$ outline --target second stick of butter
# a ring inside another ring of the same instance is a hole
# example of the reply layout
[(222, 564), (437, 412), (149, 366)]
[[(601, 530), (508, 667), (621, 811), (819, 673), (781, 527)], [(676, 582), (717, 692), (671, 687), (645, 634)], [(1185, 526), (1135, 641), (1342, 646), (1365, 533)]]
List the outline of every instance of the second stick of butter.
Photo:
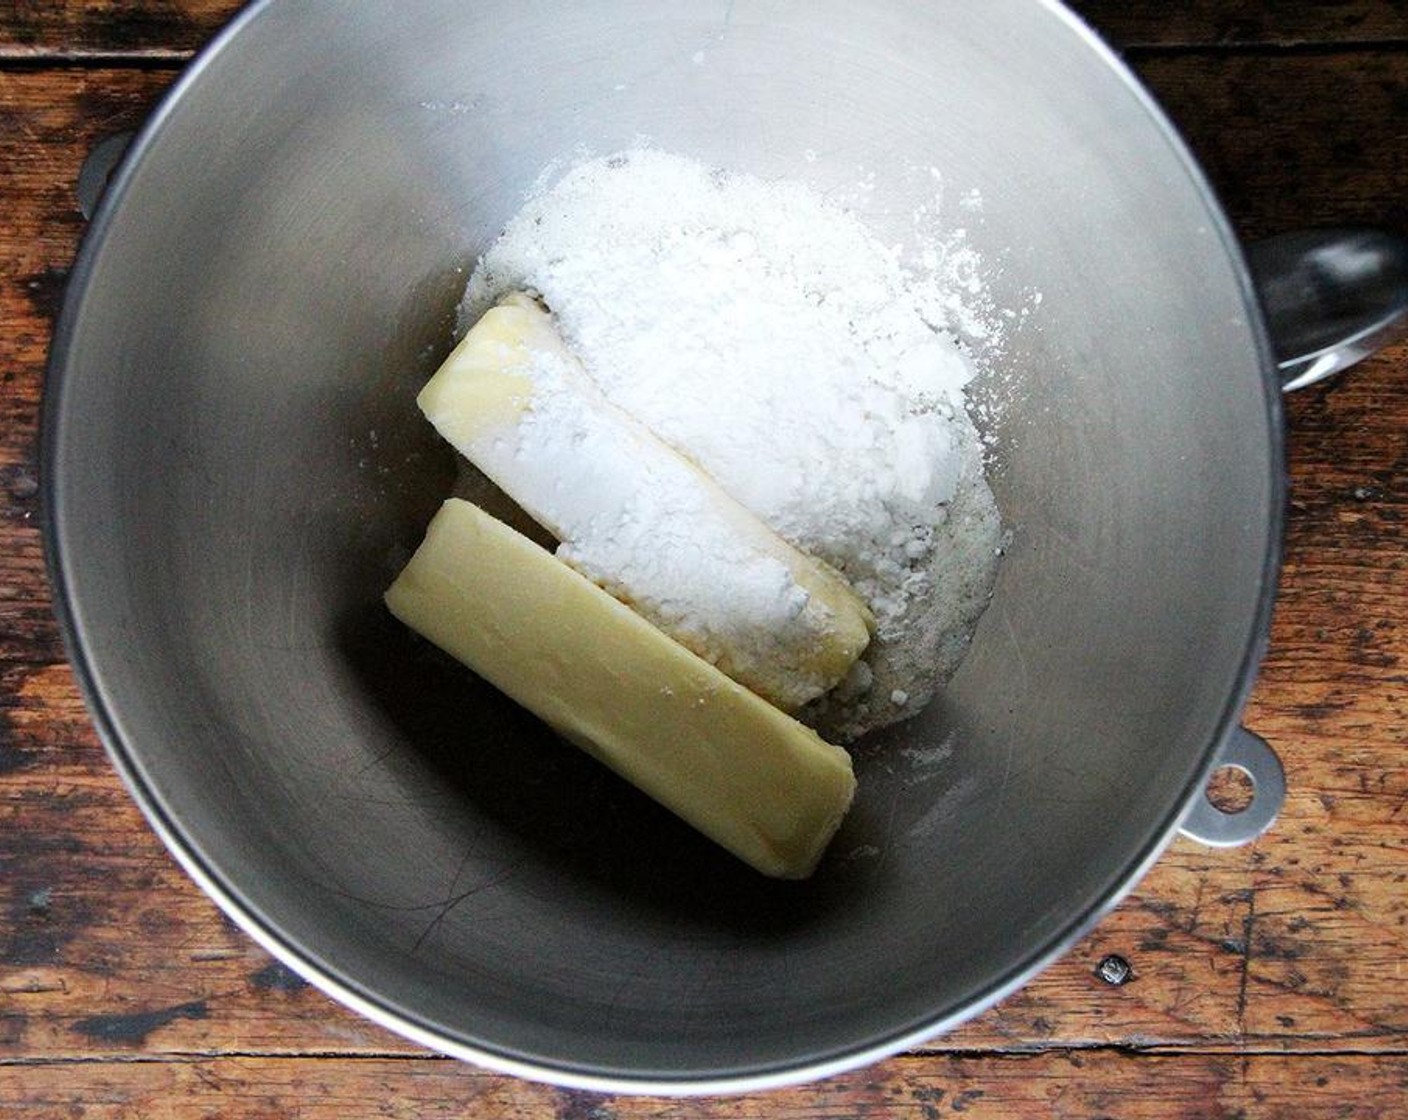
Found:
[(422, 544), (388, 592), (385, 601), (398, 618), (454, 656), (688, 822), (767, 875), (798, 879), (811, 873), (846, 813), (856, 786), (848, 755), (669, 639), (641, 617), (521, 535), (465, 501), (450, 498), (433, 520)]

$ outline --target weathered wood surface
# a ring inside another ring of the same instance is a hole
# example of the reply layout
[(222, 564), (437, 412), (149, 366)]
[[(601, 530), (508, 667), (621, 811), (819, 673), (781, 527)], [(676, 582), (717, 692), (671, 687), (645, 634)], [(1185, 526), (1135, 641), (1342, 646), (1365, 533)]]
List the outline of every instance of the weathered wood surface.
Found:
[[(1267, 3), (1263, 0), (1191, 0), (1185, 3), (1127, 3), (1122, 0), (1071, 0), (1069, 5), (1118, 46), (1129, 47), (1219, 49), (1298, 46), (1331, 43), (1346, 45), (1408, 43), (1408, 7), (1400, 0), (1340, 0)], [(243, 6), (240, 0), (148, 0), (136, 4), (118, 0), (10, 0), (0, 15), (0, 59), (40, 59), (60, 55), (73, 59), (131, 58), (161, 60), (185, 57), (204, 44)]]
[(1408, 1080), (1408, 1060), (1320, 1056), (1293, 1059), (1270, 1056), (1199, 1055), (1188, 1058), (1137, 1058), (1110, 1052), (1051, 1054), (895, 1059), (861, 1075), (763, 1095), (699, 1100), (616, 1098), (514, 1082), (445, 1060), (380, 1058), (334, 1064), (326, 1058), (198, 1057), (159, 1063), (105, 1063), (101, 1092), (94, 1092), (74, 1070), (40, 1066), (0, 1072), (0, 1089), (8, 1073), (12, 1095), (0, 1100), (0, 1116), (8, 1116), (7, 1102), (25, 1101), (24, 1117), (82, 1117), (88, 1120), (201, 1116), (232, 1120), (342, 1120), (370, 1115), (389, 1120), (463, 1120), (494, 1117), (503, 1120), (785, 1120), (943, 1120), (1042, 1120), (1046, 1119), (1207, 1120), (1230, 1117), (1359, 1120), (1386, 1120), (1403, 1115), (1384, 1106), (1402, 1100)]
[[(1408, 530), (1408, 346), (1400, 345), (1336, 383), (1295, 396), (1287, 405), (1292, 479), (1286, 566), (1269, 655), (1247, 717), (1286, 761), (1292, 794), (1275, 829), (1250, 849), (1215, 853), (1181, 841), (1101, 928), (1026, 990), (922, 1052), (806, 1090), (686, 1105), (614, 1100), (529, 1086), (435, 1059), (336, 1006), (276, 964), (221, 917), (163, 851), (107, 764), (78, 698), (50, 613), (37, 528), (37, 422), (44, 352), (81, 225), (70, 190), (83, 154), (98, 137), (134, 125), (175, 74), (170, 68), (37, 65), (43, 52), (187, 50), (231, 9), (229, 3), (21, 4), (0, 11), (0, 123), (0, 1116), (123, 1116), (439, 1115), (932, 1117), (965, 1110), (976, 1116), (1396, 1116), (1408, 1111), (1408, 766)], [(1383, 44), (1403, 36), (1404, 4), (1083, 5), (1124, 9), (1125, 28), (1168, 26), (1165, 41), (1361, 40), (1351, 51), (1153, 51), (1138, 63), (1206, 163), (1240, 229), (1253, 236), (1301, 224), (1360, 221), (1408, 228), (1408, 49)], [(1133, 981), (1115, 989), (1096, 978), (1099, 960), (1114, 952), (1133, 964)], [(25, 34), (32, 57), (7, 69), (2, 59)]]

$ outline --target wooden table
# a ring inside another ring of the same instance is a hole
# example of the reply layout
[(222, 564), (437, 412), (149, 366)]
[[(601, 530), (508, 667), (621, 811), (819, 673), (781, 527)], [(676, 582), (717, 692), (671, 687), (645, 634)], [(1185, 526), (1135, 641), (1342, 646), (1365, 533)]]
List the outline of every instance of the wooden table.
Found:
[[(1272, 644), (1246, 722), (1273, 742), (1286, 765), (1291, 791), (1278, 825), (1253, 847), (1214, 852), (1181, 840), (1099, 930), (1019, 995), (923, 1050), (810, 1087), (742, 1098), (679, 1102), (602, 1097), (519, 1082), (425, 1053), (335, 1005), (254, 946), (179, 870), (149, 830), (110, 767), (84, 712), (49, 608), (37, 509), (37, 418), (47, 344), (83, 223), (72, 190), (82, 157), (99, 138), (137, 124), (189, 56), (237, 7), (232, 0), (6, 0), (0, 7), (0, 779), (0, 1117), (506, 1116), (613, 1117), (944, 1117), (1394, 1117), (1408, 1114), (1408, 561), (1408, 346), (1400, 344), (1339, 381), (1298, 394), (1289, 404), (1291, 503), (1287, 556)], [(1408, 6), (1398, 0), (1085, 1), (1077, 6), (1120, 47), (1185, 129), (1243, 234), (1252, 237), (1310, 223), (1367, 223), (1408, 230)], [(1128, 983), (1106, 983), (1098, 964), (1114, 954), (1133, 967)]]

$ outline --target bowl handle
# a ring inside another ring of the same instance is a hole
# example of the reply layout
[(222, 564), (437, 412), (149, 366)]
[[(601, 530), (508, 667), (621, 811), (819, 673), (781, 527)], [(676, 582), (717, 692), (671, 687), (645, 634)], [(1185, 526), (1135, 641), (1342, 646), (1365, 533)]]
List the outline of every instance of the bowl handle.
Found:
[(1183, 835), (1210, 847), (1232, 847), (1249, 843), (1268, 829), (1282, 807), (1286, 794), (1285, 773), (1279, 758), (1264, 739), (1239, 726), (1224, 744), (1215, 763), (1213, 772), (1230, 767), (1242, 772), (1252, 783), (1251, 803), (1239, 811), (1231, 812), (1218, 808), (1204, 791), (1194, 799), (1180, 828)]
[(85, 220), (91, 220), (98, 206), (112, 176), (135, 135), (130, 130), (109, 135), (95, 144), (83, 161), (75, 186), (75, 192), (81, 214)]
[(1408, 240), (1384, 231), (1348, 228), (1295, 231), (1250, 244), (1246, 252), (1279, 367), (1283, 390), (1289, 391), (1305, 387), (1361, 361), (1408, 331)]

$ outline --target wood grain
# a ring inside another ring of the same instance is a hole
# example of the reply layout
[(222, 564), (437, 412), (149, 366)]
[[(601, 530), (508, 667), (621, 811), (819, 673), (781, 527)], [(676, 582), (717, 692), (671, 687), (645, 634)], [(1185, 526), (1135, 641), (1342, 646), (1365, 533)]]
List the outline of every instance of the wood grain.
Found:
[(1303, 45), (1391, 43), (1408, 42), (1408, 7), (1399, 0), (1333, 0), (1329, 2), (1242, 0), (1194, 0), (1165, 4), (1132, 4), (1118, 0), (1069, 0), (1067, 4), (1118, 47), (1133, 49), (1221, 48), (1225, 50), (1294, 47)]
[(1257, 237), (1308, 224), (1367, 223), (1408, 230), (1408, 197), (1401, 188), (1408, 175), (1408, 80), (1403, 51), (1364, 50), (1351, 55), (1263, 58), (1244, 56), (1160, 56), (1137, 60), (1134, 67), (1187, 138), (1244, 236)]
[(1116, 1051), (1051, 1054), (896, 1059), (864, 1072), (805, 1087), (737, 1097), (694, 1100), (616, 1097), (521, 1083), (438, 1059), (367, 1059), (336, 1064), (320, 1058), (215, 1057), (140, 1063), (48, 1064), (0, 1070), (0, 1116), (22, 1116), (29, 1120), (167, 1120), (174, 1117), (218, 1116), (223, 1120), (265, 1120), (295, 1116), (302, 1120), (342, 1120), (356, 1115), (406, 1120), (491, 1117), (509, 1120), (735, 1120), (764, 1116), (774, 1120), (943, 1120), (1030, 1120), (1040, 1117), (1140, 1120), (1205, 1120), (1249, 1117), (1272, 1120), (1384, 1120), (1383, 1103), (1401, 1100), (1408, 1077), (1408, 1061), (1318, 1055), (1294, 1060), (1276, 1056), (1190, 1055), (1177, 1058), (1132, 1058)]
[[(1278, 748), (1292, 789), (1278, 826), (1251, 848), (1217, 853), (1180, 841), (1100, 928), (1039, 979), (976, 1021), (914, 1054), (810, 1089), (688, 1104), (603, 1098), (528, 1085), (434, 1058), (336, 1006), (263, 953), (219, 914), (165, 853), (112, 772), (86, 716), (51, 619), (37, 523), (38, 419), (44, 353), (82, 225), (71, 190), (83, 155), (99, 137), (135, 125), (174, 76), (174, 70), (33, 65), (44, 50), (185, 51), (230, 10), (229, 3), (21, 4), (0, 12), (1, 59), (25, 27), (32, 60), (0, 72), (0, 952), (0, 1116), (309, 1116), (358, 1114), (598, 1117), (937, 1116), (1389, 1116), (1401, 1113), (1408, 1073), (1408, 773), (1402, 762), (1408, 739), (1408, 346), (1399, 345), (1342, 379), (1288, 401), (1291, 492), (1285, 569), (1270, 650), (1246, 720)], [(1137, 63), (1207, 166), (1238, 227), (1250, 237), (1306, 223), (1366, 222), (1408, 228), (1401, 187), (1408, 179), (1408, 49), (1359, 46), (1352, 51), (1151, 53)], [(1402, 3), (1102, 5), (1165, 42), (1384, 41), (1402, 36)], [(1131, 980), (1115, 988), (1096, 975), (1110, 953), (1131, 963)]]
[(0, 465), (0, 527), (4, 543), (0, 564), (0, 665), (48, 665), (63, 657), (61, 643), (51, 615), (39, 539), (38, 480), (39, 394), (49, 339), (71, 263), (84, 226), (72, 191), (83, 158), (99, 138), (137, 126), (172, 76), (125, 72), (51, 74), (0, 71), (0, 234)]
[(0, 12), (0, 58), (26, 59), (59, 58), (143, 58), (163, 60), (184, 58), (203, 45), (242, 7), (241, 0), (145, 0), (141, 3), (128, 3), (121, 0), (57, 0), (10, 0)]
[[(1330, 3), (1296, 0), (1268, 4), (1260, 0), (1196, 0), (1180, 4), (1124, 3), (1119, 0), (1072, 0), (1070, 6), (1119, 48), (1284, 48), (1307, 44), (1408, 43), (1408, 7), (1400, 0), (1336, 0)], [(243, 5), (237, 0), (147, 0), (139, 5), (110, 0), (13, 0), (0, 11), (0, 59), (136, 59), (178, 62), (206, 43)]]

